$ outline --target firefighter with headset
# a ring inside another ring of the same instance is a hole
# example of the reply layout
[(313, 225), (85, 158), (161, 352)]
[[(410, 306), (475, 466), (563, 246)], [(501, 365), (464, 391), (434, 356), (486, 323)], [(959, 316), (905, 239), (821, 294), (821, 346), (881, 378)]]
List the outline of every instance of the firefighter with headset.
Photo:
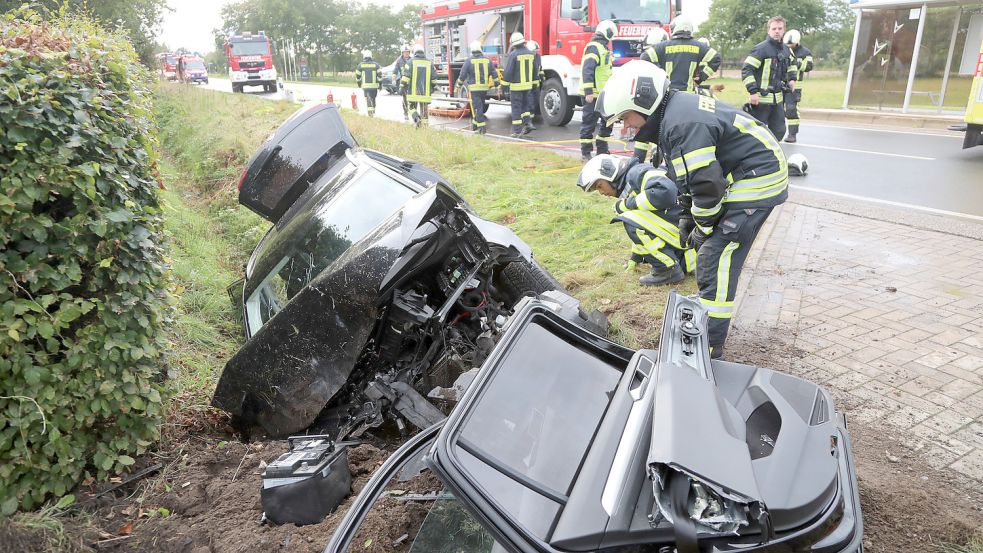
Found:
[(527, 134), (533, 129), (531, 121), (532, 116), (531, 105), (531, 99), (534, 82), (538, 77), (541, 68), (537, 65), (538, 57), (528, 49), (522, 33), (514, 32), (510, 38), (510, 46), (511, 50), (507, 59), (501, 84), (509, 89), (512, 121), (512, 130), (510, 137), (515, 138)]
[(785, 19), (779, 15), (769, 19), (767, 26), (768, 38), (754, 47), (744, 61), (742, 68), (742, 81), (750, 95), (745, 110), (768, 127), (778, 140), (782, 140), (786, 131), (784, 96), (786, 91), (794, 91), (797, 78), (797, 69), (788, 46), (782, 42), (785, 32)]
[(372, 53), (368, 50), (362, 50), (363, 60), (356, 69), (355, 73), (356, 85), (362, 89), (366, 102), (367, 112), (370, 117), (374, 117), (376, 106), (376, 99), (379, 89), (380, 65), (372, 59)]
[(783, 41), (789, 48), (792, 54), (797, 71), (797, 79), (795, 89), (785, 94), (785, 114), (788, 126), (788, 133), (784, 141), (791, 143), (796, 143), (800, 123), (798, 109), (798, 105), (801, 101), (803, 89), (807, 73), (811, 72), (814, 66), (814, 61), (811, 51), (800, 43), (801, 33), (794, 29), (788, 31), (785, 35)]
[(409, 115), (418, 129), (428, 123), (429, 117), (428, 110), (432, 92), (436, 84), (436, 74), (432, 62), (426, 58), (423, 46), (418, 44), (413, 47), (413, 56), (406, 65), (401, 78), (401, 93), (405, 92), (409, 109)]
[[(398, 87), (401, 80), (402, 76), (408, 69), (411, 59), (411, 48), (409, 44), (403, 44), (400, 56), (394, 64), (394, 79)], [(401, 93), (402, 104), (404, 115), (404, 120), (409, 120), (409, 108), (405, 93)]]
[(464, 85), (468, 86), (469, 102), (472, 118), (472, 130), (480, 134), (485, 134), (487, 121), (485, 114), (487, 110), (487, 95), (490, 88), (498, 86), (497, 70), (491, 60), (485, 57), (482, 50), (482, 45), (480, 41), (474, 41), (469, 45), (470, 55), (462, 66), (459, 75), (456, 85), (459, 89)]
[(612, 133), (612, 127), (607, 125), (598, 115), (595, 108), (597, 95), (611, 75), (613, 64), (613, 53), (607, 48), (617, 33), (617, 26), (614, 21), (606, 20), (599, 23), (591, 40), (584, 49), (581, 64), (582, 76), (580, 90), (583, 97), (582, 122), (580, 132), (580, 142), (582, 158), (585, 162), (591, 159), (595, 144), (595, 131), (596, 133), (596, 154), (605, 154), (609, 152), (608, 141)]
[(615, 73), (600, 94), (598, 109), (609, 125), (622, 120), (627, 128), (637, 129), (638, 139), (655, 142), (666, 157), (668, 175), (680, 189), (679, 203), (683, 210), (679, 224), (680, 237), (698, 252), (696, 270), (700, 301), (709, 311), (708, 337), (712, 358), (721, 357), (728, 331), (741, 269), (757, 234), (774, 207), (784, 203), (788, 194), (788, 165), (778, 141), (760, 122), (742, 111), (710, 97), (671, 89), (665, 70), (649, 63), (637, 59), (627, 63)]
[(614, 207), (617, 214), (611, 222), (621, 222), (633, 245), (626, 270), (631, 271), (640, 263), (651, 264), (651, 273), (640, 277), (639, 282), (643, 285), (660, 285), (677, 283), (683, 280), (686, 274), (695, 270), (696, 254), (694, 250), (684, 247), (678, 226), (682, 211), (677, 202), (678, 191), (674, 182), (666, 177), (666, 172), (650, 164), (638, 162), (635, 158), (627, 158), (602, 153), (586, 163), (580, 173), (577, 184), (585, 192), (596, 190), (603, 195), (620, 198)]

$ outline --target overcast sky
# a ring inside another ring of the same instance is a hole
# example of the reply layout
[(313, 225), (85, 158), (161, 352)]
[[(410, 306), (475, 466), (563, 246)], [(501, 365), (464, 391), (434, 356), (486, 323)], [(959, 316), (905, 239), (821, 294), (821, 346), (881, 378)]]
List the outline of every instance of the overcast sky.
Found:
[[(214, 49), (212, 30), (221, 26), (221, 8), (233, 0), (168, 0), (169, 11), (165, 14), (162, 31), (161, 40), (171, 50), (182, 47), (205, 54)], [(706, 19), (709, 6), (711, 0), (683, 0), (684, 11), (698, 24)], [(387, 2), (374, 2), (398, 8), (414, 2), (410, 0), (391, 0)], [(370, 2), (364, 1), (359, 2), (365, 4)]]

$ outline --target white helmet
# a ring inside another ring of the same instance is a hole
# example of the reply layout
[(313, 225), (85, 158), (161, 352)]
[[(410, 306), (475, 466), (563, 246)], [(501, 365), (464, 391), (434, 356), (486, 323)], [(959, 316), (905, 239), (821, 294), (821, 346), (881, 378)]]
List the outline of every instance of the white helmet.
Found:
[(617, 36), (618, 28), (616, 23), (610, 20), (606, 20), (599, 23), (596, 28), (595, 33), (602, 36), (607, 40), (611, 40)]
[(406, 52), (410, 52), (411, 50), (411, 46), (408, 44), (404, 44), (401, 49), (401, 51)]
[(539, 45), (537, 41), (531, 40), (526, 43), (527, 48), (533, 51), (538, 51), (539, 49)]
[(687, 33), (692, 34), (694, 31), (694, 25), (691, 19), (682, 15), (678, 15), (670, 24), (670, 29), (672, 34), (675, 35), (679, 33)]
[(801, 33), (797, 30), (793, 29), (786, 32), (782, 41), (786, 44), (799, 44), (801, 39)]
[(371, 58), (372, 56), (371, 51), (366, 49), (367, 50), (362, 50), (361, 55), (362, 53), (363, 58)]
[(805, 176), (808, 170), (808, 160), (802, 153), (795, 153), (788, 157), (787, 162), (789, 175), (794, 176)]
[(483, 51), (482, 48), (482, 42), (477, 40), (474, 41), (469, 44), (470, 52), (474, 53), (478, 53)]
[(701, 37), (696, 40), (708, 46), (710, 45), (710, 41), (709, 40), (707, 37)]
[(425, 50), (424, 51), (424, 47), (420, 44), (415, 44), (412, 48), (412, 52), (414, 55), (419, 54), (423, 54)]
[(614, 181), (623, 171), (630, 159), (609, 154), (599, 154), (588, 161), (582, 169), (578, 177), (577, 184), (580, 188), (586, 192), (590, 192), (599, 179), (610, 181)]
[(525, 42), (524, 35), (520, 32), (513, 32), (510, 37), (510, 47), (514, 47), (521, 43)]
[(668, 33), (661, 27), (657, 27), (648, 31), (645, 37), (645, 44), (649, 46), (653, 46), (661, 42), (669, 39)]
[(627, 111), (636, 111), (646, 116), (651, 115), (662, 101), (669, 84), (666, 72), (654, 64), (639, 60), (633, 60), (615, 69), (598, 97), (596, 106), (608, 126), (622, 118)]

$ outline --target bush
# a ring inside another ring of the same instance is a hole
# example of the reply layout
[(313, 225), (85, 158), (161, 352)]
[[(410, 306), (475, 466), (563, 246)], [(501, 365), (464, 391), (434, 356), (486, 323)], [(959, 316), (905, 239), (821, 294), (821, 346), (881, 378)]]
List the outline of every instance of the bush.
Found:
[(62, 496), (87, 474), (103, 478), (126, 467), (158, 437), (165, 377), (163, 325), (169, 317), (168, 269), (160, 246), (162, 229), (154, 126), (149, 89), (150, 76), (123, 35), (104, 31), (88, 20), (57, 18), (47, 22), (28, 10), (0, 16), (0, 514), (36, 507), (52, 494)]

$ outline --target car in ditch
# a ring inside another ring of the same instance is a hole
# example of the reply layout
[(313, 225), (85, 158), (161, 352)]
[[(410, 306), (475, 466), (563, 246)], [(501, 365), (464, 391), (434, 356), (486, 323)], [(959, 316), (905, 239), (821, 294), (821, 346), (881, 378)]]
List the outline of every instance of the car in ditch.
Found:
[[(418, 164), (359, 147), (333, 104), (318, 104), (299, 110), (264, 143), (248, 163), (239, 184), (239, 202), (273, 223), (245, 266), (245, 278), (228, 290), (242, 311), (247, 341), (224, 366), (211, 403), (231, 414), (234, 427), (247, 433), (257, 428), (275, 438), (315, 428), (317, 432), (339, 438), (358, 437), (388, 421), (404, 435), (413, 427), (424, 429), (443, 419), (454, 400), (453, 384), (459, 376), (480, 365), (494, 345), (519, 299), (563, 288), (533, 257), (529, 247), (507, 227), (479, 218), (460, 195), (435, 172)], [(562, 294), (557, 300), (594, 330), (603, 334), (606, 325), (601, 315), (585, 316), (574, 299)]]
[(612, 552), (703, 553), (744, 552), (862, 552), (863, 523), (847, 425), (828, 392), (811, 382), (772, 370), (709, 358), (706, 329), (707, 313), (697, 300), (670, 293), (658, 349), (633, 351), (590, 332), (545, 301), (523, 299), (502, 336), (449, 418), (418, 434), (394, 453), (360, 491), (328, 544), (324, 553), (394, 551), (417, 553), (533, 553)]

